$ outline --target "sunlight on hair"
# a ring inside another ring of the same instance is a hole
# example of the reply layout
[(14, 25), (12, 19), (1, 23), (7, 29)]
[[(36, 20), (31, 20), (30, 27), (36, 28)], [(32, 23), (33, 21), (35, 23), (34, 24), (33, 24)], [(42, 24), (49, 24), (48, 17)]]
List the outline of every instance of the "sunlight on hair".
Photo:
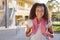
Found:
[(47, 0), (36, 0), (38, 1), (34, 0), (30, 0), (32, 1), (40, 3), (43, 3), (45, 4), (49, 1)]

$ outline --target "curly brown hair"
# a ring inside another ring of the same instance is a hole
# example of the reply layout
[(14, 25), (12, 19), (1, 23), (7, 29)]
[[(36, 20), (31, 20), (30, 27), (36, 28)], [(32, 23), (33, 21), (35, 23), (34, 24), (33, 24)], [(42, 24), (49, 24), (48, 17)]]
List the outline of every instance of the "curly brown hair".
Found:
[(36, 13), (35, 13), (37, 6), (41, 6), (44, 7), (44, 14), (42, 18), (44, 18), (47, 22), (49, 19), (48, 20), (49, 14), (47, 6), (45, 4), (35, 3), (32, 7), (30, 11), (29, 19), (34, 19), (36, 17)]

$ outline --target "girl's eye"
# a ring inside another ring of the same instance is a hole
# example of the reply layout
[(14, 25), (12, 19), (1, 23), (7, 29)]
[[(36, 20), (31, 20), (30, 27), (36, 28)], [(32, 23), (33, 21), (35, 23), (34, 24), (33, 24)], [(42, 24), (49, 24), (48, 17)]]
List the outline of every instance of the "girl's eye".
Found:
[(40, 12), (41, 13), (45, 11), (37, 11), (35, 12)]

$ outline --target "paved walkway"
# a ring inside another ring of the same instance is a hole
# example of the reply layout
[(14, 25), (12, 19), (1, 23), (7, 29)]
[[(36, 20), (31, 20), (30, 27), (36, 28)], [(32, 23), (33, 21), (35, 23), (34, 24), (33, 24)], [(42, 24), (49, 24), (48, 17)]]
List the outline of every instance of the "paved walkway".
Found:
[[(26, 37), (25, 34), (25, 28), (16, 28), (18, 29), (13, 29), (5, 30), (1, 31), (0, 29), (0, 40), (28, 40), (30, 39)], [(54, 38), (49, 39), (51, 40), (60, 40), (60, 34), (56, 34), (55, 32)]]
[(51, 38), (51, 40), (60, 40), (60, 34), (56, 33), (54, 34), (54, 38)]

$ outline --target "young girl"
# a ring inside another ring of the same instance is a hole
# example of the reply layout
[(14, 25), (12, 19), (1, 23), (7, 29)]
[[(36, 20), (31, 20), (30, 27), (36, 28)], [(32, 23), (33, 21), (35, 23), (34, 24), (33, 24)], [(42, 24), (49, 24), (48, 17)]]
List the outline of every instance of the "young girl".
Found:
[(30, 13), (30, 15), (27, 26), (26, 36), (29, 37), (31, 35), (32, 35), (31, 40), (49, 40), (49, 37), (53, 37), (53, 32), (52, 28), (51, 17), (49, 15), (48, 10), (45, 4), (43, 4), (35, 3), (32, 7)]

